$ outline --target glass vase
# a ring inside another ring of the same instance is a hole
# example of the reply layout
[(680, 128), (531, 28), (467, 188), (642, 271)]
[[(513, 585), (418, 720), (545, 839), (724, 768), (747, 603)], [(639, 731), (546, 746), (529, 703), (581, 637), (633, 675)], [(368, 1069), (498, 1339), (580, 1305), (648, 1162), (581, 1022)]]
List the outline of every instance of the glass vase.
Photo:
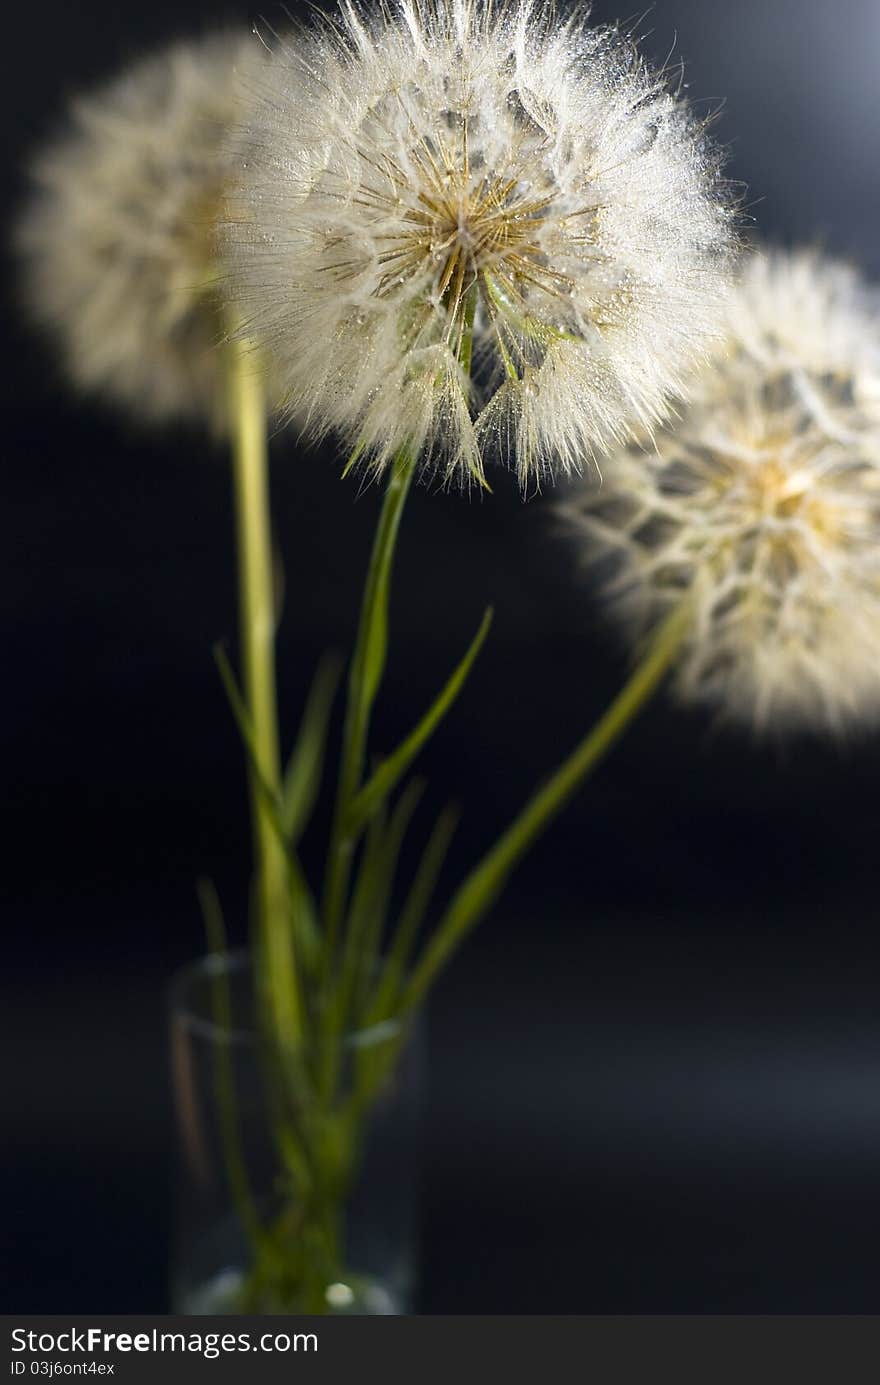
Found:
[(171, 1057), (178, 1135), (177, 1212), (172, 1271), (172, 1312), (187, 1314), (257, 1313), (404, 1314), (412, 1311), (415, 1264), (416, 1159), (421, 1044), (418, 1029), (390, 1021), (356, 1033), (312, 1035), (308, 1044), (281, 1052), (262, 1036), (248, 954), (214, 955), (186, 968), (173, 980), (170, 998)]

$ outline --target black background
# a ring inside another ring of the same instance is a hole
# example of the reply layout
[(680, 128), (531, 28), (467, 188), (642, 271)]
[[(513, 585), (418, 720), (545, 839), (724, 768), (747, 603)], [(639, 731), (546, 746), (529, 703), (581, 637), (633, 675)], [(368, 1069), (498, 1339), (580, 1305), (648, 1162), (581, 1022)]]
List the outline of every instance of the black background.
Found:
[[(880, 946), (877, 941), (878, 741), (757, 743), (659, 700), (542, 843), (439, 988), (432, 1006), (423, 1196), (423, 1312), (877, 1311), (877, 1158), (880, 1147)], [(209, 650), (236, 622), (227, 460), (196, 436), (139, 434), (99, 405), (68, 397), (49, 351), (20, 325), (11, 271), (5, 277), (2, 554), (3, 768), (9, 810), (4, 835), (2, 1219), (5, 1311), (164, 1311), (173, 1136), (165, 1056), (163, 982), (203, 945), (192, 881), (212, 873), (232, 919), (243, 920), (249, 842), (242, 763)], [(424, 757), (434, 808), (451, 796), (467, 799), (447, 882), (491, 839), (533, 784), (566, 753), (620, 682), (626, 662), (583, 590), (575, 556), (555, 531), (552, 494), (524, 506), (508, 475), (483, 502), (419, 490), (404, 523), (393, 604), (393, 653), (375, 729), (381, 746), (415, 719), (467, 642), (487, 601), (496, 604), (495, 630), (461, 704)], [(877, 0), (660, 0), (638, 25), (654, 58), (685, 57), (692, 96), (725, 106), (718, 128), (761, 234), (787, 242), (815, 240), (880, 272), (880, 5)], [(274, 449), (274, 507), (288, 583), (279, 654), (282, 703), (289, 732), (319, 651), (350, 643), (378, 496), (339, 478), (339, 462), (282, 438)], [(3, 185), (15, 207), (25, 153), (53, 126), (66, 93), (100, 79), (152, 44), (250, 14), (235, 5), (41, 1), (4, 19)], [(631, 11), (603, 2), (596, 19), (630, 19)], [(313, 869), (320, 863), (320, 829), (305, 851)]]

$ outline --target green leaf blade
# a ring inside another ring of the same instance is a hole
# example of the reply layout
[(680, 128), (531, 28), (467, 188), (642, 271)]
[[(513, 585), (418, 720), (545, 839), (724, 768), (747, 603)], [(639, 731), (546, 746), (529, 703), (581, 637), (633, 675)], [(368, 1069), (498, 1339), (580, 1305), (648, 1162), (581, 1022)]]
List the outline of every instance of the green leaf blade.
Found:
[(477, 633), (464, 656), (425, 714), (402, 743), (375, 771), (351, 804), (346, 824), (349, 832), (356, 832), (367, 822), (380, 805), (391, 793), (457, 698), (486, 639), (493, 617), (492, 608), (487, 608)]
[(319, 664), (308, 695), (296, 742), (283, 776), (280, 808), (281, 826), (287, 841), (292, 846), (298, 842), (307, 826), (319, 794), (323, 773), (331, 713), (341, 674), (341, 661), (335, 656), (325, 656)]

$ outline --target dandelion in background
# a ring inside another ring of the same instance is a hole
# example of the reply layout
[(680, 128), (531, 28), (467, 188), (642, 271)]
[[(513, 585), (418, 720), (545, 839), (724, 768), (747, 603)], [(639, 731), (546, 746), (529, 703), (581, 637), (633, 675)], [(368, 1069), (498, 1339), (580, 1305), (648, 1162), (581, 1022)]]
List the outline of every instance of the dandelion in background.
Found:
[(24, 290), (33, 315), (59, 338), (68, 375), (79, 388), (101, 392), (148, 422), (184, 417), (225, 427), (224, 360), (216, 348), (223, 332), (213, 280), (213, 231), (229, 169), (222, 147), (231, 123), (240, 118), (247, 83), (240, 81), (240, 68), (261, 60), (262, 50), (250, 34), (221, 33), (193, 43), (178, 43), (134, 66), (99, 91), (73, 103), (69, 127), (41, 152), (31, 168), (35, 187), (16, 234), (24, 265)]
[(580, 489), (570, 512), (587, 541), (587, 556), (601, 557), (609, 572), (605, 590), (634, 632), (684, 597), (691, 599), (689, 631), (678, 664), (677, 689), (685, 699), (713, 703), (727, 716), (762, 726), (817, 723), (839, 729), (880, 715), (880, 298), (849, 268), (807, 252), (755, 256), (747, 262), (729, 308), (727, 347), (695, 383), (680, 417), (657, 433), (654, 452), (630, 447), (608, 461), (602, 488)]
[(241, 179), (230, 198), (222, 242), (229, 293), (249, 331), (272, 350), (290, 409), (307, 418), (314, 434), (338, 429), (354, 455), (379, 470), (405, 449), (449, 479), (483, 481), (483, 453), (498, 446), (526, 486), (557, 470), (578, 470), (593, 452), (653, 422), (710, 340), (727, 274), (732, 212), (714, 153), (684, 101), (644, 65), (631, 42), (613, 30), (588, 28), (583, 12), (560, 26), (549, 9), (523, 1), (504, 6), (470, 0), (403, 0), (370, 14), (343, 3), (340, 18), (275, 49), (261, 78), (262, 99), (255, 101), (237, 145)]

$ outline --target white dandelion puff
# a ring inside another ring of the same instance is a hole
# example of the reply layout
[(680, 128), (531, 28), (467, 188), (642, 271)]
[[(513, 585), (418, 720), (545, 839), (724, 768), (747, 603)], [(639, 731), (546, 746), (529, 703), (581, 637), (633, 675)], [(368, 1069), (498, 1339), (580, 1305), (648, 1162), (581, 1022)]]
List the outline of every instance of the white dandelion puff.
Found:
[(224, 424), (223, 358), (216, 348), (223, 334), (212, 267), (214, 226), (229, 169), (222, 145), (231, 125), (241, 118), (246, 89), (240, 70), (262, 60), (263, 48), (247, 33), (219, 33), (191, 43), (181, 42), (132, 66), (106, 86), (73, 102), (67, 128), (38, 154), (31, 169), (34, 189), (16, 232), (22, 258), (24, 293), (33, 316), (53, 333), (61, 347), (67, 373), (76, 387), (100, 392), (150, 422), (181, 418)]
[(696, 380), (678, 419), (656, 432), (653, 452), (630, 446), (608, 461), (603, 487), (581, 488), (569, 512), (586, 540), (586, 553), (606, 567), (606, 594), (634, 634), (683, 597), (691, 602), (691, 624), (677, 670), (677, 690), (685, 700), (712, 703), (726, 716), (761, 727), (816, 724), (837, 730), (880, 717), (880, 297), (850, 268), (806, 252), (751, 257), (729, 305), (727, 349)]
[(495, 5), (481, 0), (399, 0), (370, 14), (343, 2), (340, 17), (275, 48), (236, 148), (242, 169), (221, 234), (228, 290), (248, 328), (273, 351), (288, 404), (320, 434), (335, 428), (357, 456), (380, 471), (400, 449), (412, 449), (447, 479), (483, 479), (483, 455), (496, 449), (515, 464), (523, 485), (581, 467), (593, 452), (653, 422), (710, 340), (727, 276), (733, 217), (731, 200), (701, 125), (663, 77), (651, 73), (621, 33), (587, 26), (584, 10), (564, 24), (530, 0)]

